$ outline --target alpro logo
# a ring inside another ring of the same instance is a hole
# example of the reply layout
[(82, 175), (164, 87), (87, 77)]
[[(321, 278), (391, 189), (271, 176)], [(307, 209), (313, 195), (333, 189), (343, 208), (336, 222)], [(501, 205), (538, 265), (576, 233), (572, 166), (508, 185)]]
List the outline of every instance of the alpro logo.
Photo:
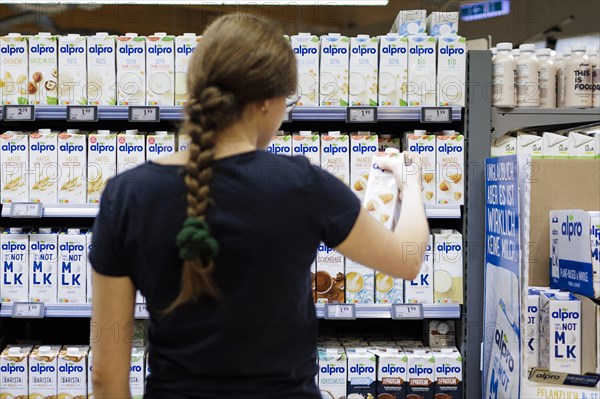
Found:
[(32, 144), (31, 146), (31, 150), (35, 152), (43, 153), (46, 152), (51, 152), (56, 150), (56, 146), (51, 144)]
[(348, 152), (348, 148), (344, 146), (338, 146), (335, 144), (330, 144), (328, 145), (323, 147), (323, 152), (326, 153), (334, 155), (338, 153), (346, 153)]
[(462, 153), (463, 149), (461, 146), (455, 146), (444, 143), (445, 144), (439, 147), (439, 151), (442, 153), (450, 154), (454, 152)]
[(53, 46), (47, 46), (39, 44), (36, 45), (31, 47), (30, 50), (31, 53), (41, 55), (47, 54), (52, 54), (56, 51), (55, 50)]
[(65, 373), (68, 375), (74, 373), (82, 373), (85, 369), (81, 366), (77, 366), (70, 364), (66, 364), (68, 365), (63, 365), (59, 367), (58, 371), (61, 373)]
[(553, 319), (557, 319), (563, 321), (571, 319), (575, 320), (579, 319), (580, 315), (579, 312), (572, 312), (565, 308), (552, 312), (551, 316)]
[(462, 246), (459, 244), (453, 243), (449, 243), (443, 242), (445, 243), (438, 244), (437, 249), (440, 252), (448, 253), (451, 252), (459, 252), (462, 250)]
[(136, 46), (129, 44), (127, 45), (119, 48), (119, 53), (129, 56), (136, 54), (143, 54), (144, 50), (142, 47)]
[(185, 45), (179, 46), (175, 49), (178, 54), (189, 55), (195, 52), (195, 46), (194, 46), (187, 44)]
[(71, 44), (72, 45), (66, 45), (59, 48), (59, 50), (61, 54), (65, 54), (70, 56), (76, 54), (85, 54), (85, 48), (81, 46), (75, 46)]
[(301, 56), (310, 55), (314, 55), (318, 54), (318, 51), (316, 47), (310, 47), (298, 46), (293, 48), (295, 53)]
[(0, 367), (0, 372), (3, 373), (7, 374), (20, 373), (24, 373), (26, 370), (24, 366), (20, 366), (12, 364), (9, 364), (4, 366)]
[(172, 49), (171, 47), (166, 47), (158, 45), (153, 45), (148, 47), (148, 52), (157, 56), (159, 56), (163, 54), (171, 54), (173, 50)]
[(138, 365), (133, 365), (130, 367), (130, 371), (133, 372), (142, 372), (142, 367)]
[(300, 154), (304, 155), (310, 153), (318, 153), (319, 151), (318, 147), (316, 146), (307, 145), (303, 144), (302, 144), (295, 146), (293, 149), (295, 154)]
[(53, 373), (57, 370), (56, 369), (55, 367), (51, 365), (46, 365), (36, 364), (30, 367), (30, 372), (33, 373), (43, 374), (44, 373)]
[(389, 54), (387, 55), (393, 56), (397, 54), (406, 54), (407, 50), (406, 47), (398, 47), (390, 45), (388, 45), (382, 49), (382, 53), (385, 54)]
[(374, 373), (375, 371), (374, 367), (368, 366), (366, 366), (362, 364), (360, 364), (350, 367), (349, 371), (352, 373), (360, 375), (367, 373)]
[(334, 249), (329, 247), (324, 244), (320, 244), (318, 247), (318, 251), (320, 252), (324, 252), (328, 254), (334, 251)]
[(535, 374), (535, 378), (537, 379), (541, 379), (545, 381), (548, 380), (555, 381), (559, 381), (561, 380), (561, 376), (559, 375), (553, 374), (546, 372), (539, 372)]
[(52, 243), (39, 242), (31, 244), (31, 250), (36, 251), (42, 252), (45, 251), (52, 251), (56, 250), (56, 245)]
[(172, 153), (174, 150), (172, 146), (167, 145), (163, 145), (156, 143), (148, 145), (148, 151), (152, 153), (160, 154), (163, 153)]
[(352, 49), (352, 53), (355, 54), (359, 54), (357, 55), (363, 56), (371, 54), (375, 54), (377, 53), (377, 49), (372, 47), (365, 47), (359, 46), (361, 47), (355, 47)]
[(83, 251), (85, 250), (85, 246), (80, 244), (74, 243), (64, 243), (59, 246), (60, 251), (65, 251), (70, 253), (73, 252), (79, 251)]
[(529, 306), (528, 307), (528, 313), (537, 313), (538, 311), (538, 307), (533, 305)]
[(1, 47), (0, 49), (0, 53), (5, 55), (12, 56), (18, 54), (25, 54), (25, 48), (23, 47), (15, 47), (14, 45), (10, 45), (10, 46)]
[(93, 144), (89, 147), (90, 151), (95, 152), (99, 153), (97, 154), (101, 154), (104, 152), (110, 152), (115, 151), (115, 146), (111, 145), (106, 145), (99, 143), (95, 144)]
[(278, 143), (272, 143), (267, 149), (267, 151), (272, 153), (275, 154), (290, 154), (291, 150), (290, 146), (286, 145), (282, 145)]
[(427, 54), (434, 54), (434, 50), (433, 48), (417, 47), (413, 47), (411, 48), (410, 49), (410, 54), (414, 54), (418, 56), (424, 55)]
[(334, 56), (338, 54), (347, 54), (347, 49), (344, 47), (339, 47), (331, 45), (328, 46), (323, 48), (323, 53), (328, 54), (332, 56)]
[(4, 153), (5, 152), (11, 153), (19, 151), (26, 151), (27, 147), (25, 146), (26, 145), (9, 143), (7, 144), (2, 145), (1, 149)]
[(568, 215), (565, 222), (561, 223), (561, 233), (563, 236), (567, 236), (569, 241), (571, 241), (571, 237), (575, 236), (580, 237), (582, 236), (583, 232), (582, 224), (579, 222), (573, 222), (575, 216), (571, 215)]
[(10, 242), (3, 244), (2, 245), (2, 250), (5, 251), (15, 252), (16, 251), (25, 251), (27, 247), (26, 244), (19, 243), (10, 241)]
[(133, 145), (129, 143), (126, 143), (119, 146), (118, 149), (121, 152), (125, 152), (129, 154), (133, 152), (133, 153), (138, 152), (143, 152), (143, 146), (139, 145)]
[(377, 146), (373, 146), (365, 145), (361, 143), (359, 143), (359, 144), (352, 147), (352, 151), (355, 153), (365, 154), (366, 153), (373, 153), (377, 152)]
[(453, 366), (449, 364), (445, 364), (438, 366), (436, 369), (436, 375), (442, 374), (444, 375), (461, 373), (461, 368), (456, 366)]
[(450, 56), (457, 55), (461, 55), (465, 53), (465, 50), (462, 48), (456, 48), (452, 46), (446, 46), (440, 49), (440, 53), (443, 54)]
[(71, 143), (66, 143), (68, 144), (63, 144), (59, 146), (59, 150), (62, 152), (70, 153), (75, 152), (83, 152), (85, 149), (83, 145), (75, 145)]
[(323, 374), (333, 375), (336, 374), (345, 374), (346, 371), (344, 366), (336, 366), (331, 364), (327, 364), (326, 366), (321, 367), (320, 372)]
[(508, 345), (508, 338), (506, 334), (505, 334), (503, 330), (496, 329), (495, 334), (495, 343), (500, 351), (500, 356), (503, 361), (507, 364), (511, 372), (514, 370), (515, 362), (514, 358), (510, 352)]
[(418, 143), (419, 144), (414, 144), (409, 147), (409, 151), (415, 153), (419, 154), (423, 153), (428, 152), (430, 153), (435, 151), (435, 150), (434, 146), (430, 145), (425, 145)]
[(387, 365), (382, 367), (381, 371), (383, 372), (381, 373), (392, 374), (402, 374), (406, 373), (406, 368), (402, 366), (397, 366), (393, 364), (389, 364)]
[(410, 367), (408, 371), (410, 374), (418, 376), (423, 375), (430, 375), (434, 372), (433, 368), (424, 366), (422, 365), (415, 365), (417, 366)]

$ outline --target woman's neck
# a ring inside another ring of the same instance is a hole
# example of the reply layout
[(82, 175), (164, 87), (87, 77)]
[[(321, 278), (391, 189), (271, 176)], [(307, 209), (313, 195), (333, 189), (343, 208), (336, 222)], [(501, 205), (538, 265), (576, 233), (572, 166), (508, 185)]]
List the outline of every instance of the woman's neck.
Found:
[(234, 124), (223, 130), (217, 135), (215, 146), (215, 159), (219, 159), (244, 153), (254, 151), (258, 148), (256, 144), (258, 134), (254, 126), (244, 123), (239, 122)]

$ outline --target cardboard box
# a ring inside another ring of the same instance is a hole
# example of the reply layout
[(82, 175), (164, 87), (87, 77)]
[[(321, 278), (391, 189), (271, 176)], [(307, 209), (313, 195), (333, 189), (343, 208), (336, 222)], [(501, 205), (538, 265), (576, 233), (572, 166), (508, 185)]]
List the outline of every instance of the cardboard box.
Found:
[(442, 321), (438, 320), (432, 320), (425, 323), (425, 344), (433, 349), (453, 347), (456, 345), (456, 328), (454, 320), (446, 320)]

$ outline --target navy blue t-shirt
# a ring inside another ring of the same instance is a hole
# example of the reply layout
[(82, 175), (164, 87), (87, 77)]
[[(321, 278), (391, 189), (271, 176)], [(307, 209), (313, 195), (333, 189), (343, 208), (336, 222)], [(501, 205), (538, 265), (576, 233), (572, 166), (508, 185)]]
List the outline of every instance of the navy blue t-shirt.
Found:
[(169, 398), (320, 399), (315, 381), (317, 325), (311, 287), (311, 267), (320, 241), (333, 248), (345, 240), (355, 223), (360, 207), (358, 199), (342, 182), (320, 168), (310, 165), (306, 158), (277, 156), (263, 151), (255, 151), (221, 159), (215, 162), (211, 194), (214, 202), (207, 214), (207, 220), (221, 248), (215, 262), (214, 278), (222, 297), (218, 302), (207, 300), (182, 306), (166, 316), (160, 313), (178, 296), (182, 263), (178, 256), (175, 238), (187, 216), (183, 167), (147, 163), (109, 180), (102, 197), (100, 211), (94, 226), (93, 245), (90, 257), (93, 269), (106, 276), (129, 276), (145, 297), (150, 315), (149, 342), (151, 373), (147, 382), (147, 398)]

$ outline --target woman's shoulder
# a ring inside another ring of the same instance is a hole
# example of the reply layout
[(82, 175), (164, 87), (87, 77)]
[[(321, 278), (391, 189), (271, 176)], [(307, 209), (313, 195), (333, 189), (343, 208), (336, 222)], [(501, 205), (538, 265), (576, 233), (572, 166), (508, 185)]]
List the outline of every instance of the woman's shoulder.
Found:
[(152, 192), (162, 192), (173, 189), (173, 184), (181, 184), (184, 167), (176, 165), (165, 165), (152, 162), (147, 162), (119, 174), (109, 180), (105, 190), (110, 192), (114, 195), (124, 196), (141, 195), (152, 195)]

